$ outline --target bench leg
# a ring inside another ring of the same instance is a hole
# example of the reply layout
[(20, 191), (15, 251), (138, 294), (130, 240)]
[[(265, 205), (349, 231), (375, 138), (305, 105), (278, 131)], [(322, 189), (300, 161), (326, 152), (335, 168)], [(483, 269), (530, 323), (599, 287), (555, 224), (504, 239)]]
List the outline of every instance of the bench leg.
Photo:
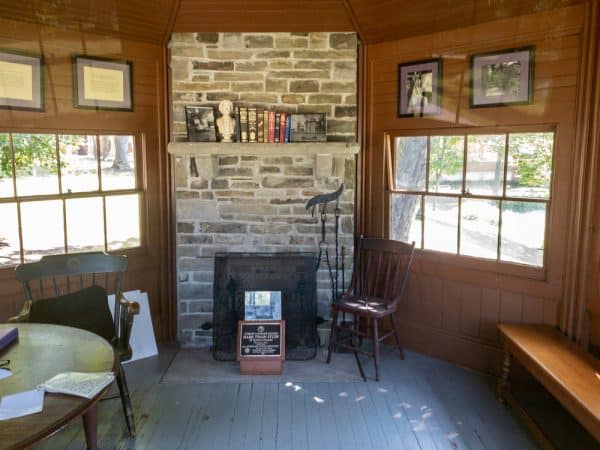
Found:
[(336, 345), (337, 333), (338, 310), (334, 308), (332, 318), (330, 334), (328, 347), (327, 364), (331, 363), (331, 358), (332, 354), (335, 350)]
[(498, 399), (501, 403), (504, 403), (503, 392), (509, 388), (509, 378), (511, 362), (511, 357), (509, 351), (505, 348), (504, 355), (503, 364), (501, 374), (497, 384), (496, 394)]

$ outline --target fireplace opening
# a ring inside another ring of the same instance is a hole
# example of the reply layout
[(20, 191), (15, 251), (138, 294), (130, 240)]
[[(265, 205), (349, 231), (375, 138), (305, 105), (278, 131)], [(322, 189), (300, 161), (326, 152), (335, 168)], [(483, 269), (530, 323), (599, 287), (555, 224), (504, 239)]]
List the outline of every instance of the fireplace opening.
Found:
[(314, 253), (294, 252), (285, 253), (215, 253), (214, 280), (213, 329), (213, 355), (216, 360), (235, 361), (236, 348), (237, 322), (244, 319), (245, 291), (281, 291), (281, 318), (286, 321), (286, 360), (307, 360), (315, 357), (317, 350), (317, 313), (316, 290), (316, 257)]

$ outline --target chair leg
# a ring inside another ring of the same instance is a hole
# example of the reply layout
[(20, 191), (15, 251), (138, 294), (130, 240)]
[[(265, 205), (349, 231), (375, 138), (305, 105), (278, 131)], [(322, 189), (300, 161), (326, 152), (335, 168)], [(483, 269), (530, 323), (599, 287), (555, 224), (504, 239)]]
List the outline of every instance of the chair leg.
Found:
[(379, 339), (378, 322), (378, 318), (373, 318), (372, 330), (373, 336), (373, 355), (374, 359), (376, 380), (377, 382), (380, 380), (379, 371), (379, 361), (380, 357), (379, 352)]
[(121, 364), (119, 364), (119, 368), (117, 372), (117, 382), (120, 393), (123, 409), (129, 433), (131, 437), (135, 437), (136, 433), (135, 423), (134, 416), (125, 375), (123, 368)]
[(390, 320), (391, 320), (394, 331), (394, 333), (398, 348), (400, 352), (401, 359), (404, 359), (404, 353), (401, 344), (399, 323), (398, 325), (397, 317), (392, 313), (390, 316)]
[(354, 332), (358, 337), (358, 347), (354, 343), (354, 336), (352, 336), (351, 343), (354, 349), (353, 350), (354, 356), (361, 376), (363, 381), (367, 381), (362, 365), (359, 358), (358, 352), (356, 348), (362, 348), (362, 337), (358, 334), (360, 330), (360, 320), (358, 316), (354, 314), (353, 321), (353, 326)]
[(337, 330), (338, 310), (334, 308), (333, 313), (331, 327), (329, 340), (327, 360), (327, 364), (330, 364), (332, 354), (335, 348), (336, 339), (337, 335)]

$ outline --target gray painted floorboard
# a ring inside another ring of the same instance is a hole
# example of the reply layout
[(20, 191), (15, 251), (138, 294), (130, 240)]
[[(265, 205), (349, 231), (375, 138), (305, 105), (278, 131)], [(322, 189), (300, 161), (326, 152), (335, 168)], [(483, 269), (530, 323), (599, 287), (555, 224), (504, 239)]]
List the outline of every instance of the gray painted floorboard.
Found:
[[(99, 408), (98, 441), (101, 449), (275, 450), (350, 450), (452, 450), (456, 449), (511, 450), (532, 450), (538, 447), (505, 407), (496, 401), (493, 388), (485, 376), (432, 358), (409, 352), (404, 362), (395, 354), (384, 354), (382, 358), (382, 381), (378, 384), (373, 381), (352, 383), (260, 383), (168, 384), (160, 381), (177, 351), (173, 346), (160, 346), (160, 356), (125, 365), (136, 417), (138, 436), (134, 439), (128, 438), (119, 398), (102, 401)], [(85, 442), (81, 421), (77, 420), (39, 445), (38, 449), (85, 449)]]

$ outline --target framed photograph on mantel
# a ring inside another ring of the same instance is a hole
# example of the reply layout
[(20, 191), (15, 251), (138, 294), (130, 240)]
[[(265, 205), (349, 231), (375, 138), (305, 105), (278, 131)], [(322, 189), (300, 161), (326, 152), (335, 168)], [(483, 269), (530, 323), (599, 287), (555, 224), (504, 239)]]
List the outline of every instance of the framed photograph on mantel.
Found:
[(471, 108), (526, 104), (532, 104), (533, 98), (534, 46), (512, 49), (488, 53), (476, 54), (471, 56), (471, 89), (470, 104)]
[(9, 51), (0, 50), (0, 108), (39, 111), (44, 111), (44, 92), (43, 59), (41, 55), (34, 55)]
[(73, 56), (73, 65), (74, 107), (101, 110), (133, 111), (132, 66), (131, 62), (84, 56)]
[(300, 113), (298, 114), (292, 114), (290, 122), (290, 142), (323, 142), (327, 141), (327, 130), (326, 115), (323, 113)]
[(420, 117), (428, 115), (436, 115), (441, 113), (441, 99), (442, 91), (441, 87), (442, 73), (442, 64), (440, 58), (404, 63), (398, 65), (398, 117)]
[(186, 115), (186, 119), (188, 138), (188, 142), (216, 142), (216, 133), (214, 111), (213, 107), (209, 106), (185, 106)]

